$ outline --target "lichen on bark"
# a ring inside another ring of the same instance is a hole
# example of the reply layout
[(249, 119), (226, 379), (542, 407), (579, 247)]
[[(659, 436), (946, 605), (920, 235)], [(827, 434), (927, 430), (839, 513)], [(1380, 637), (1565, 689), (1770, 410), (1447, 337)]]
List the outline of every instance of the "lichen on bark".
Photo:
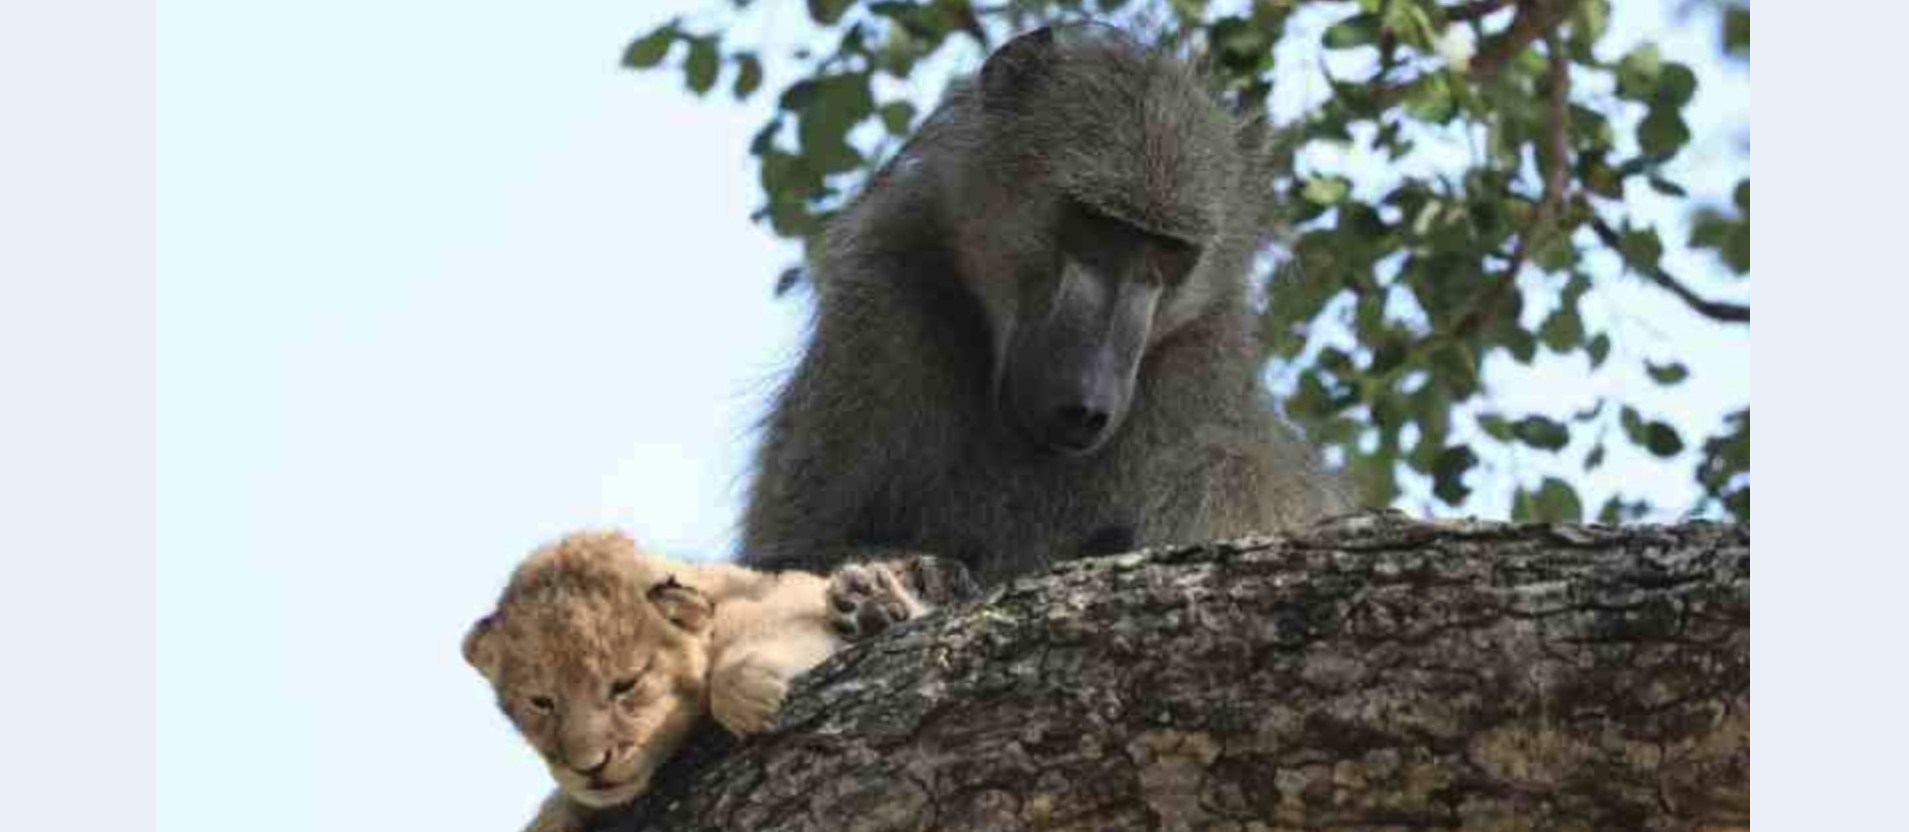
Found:
[(1012, 582), (838, 656), (801, 679), (776, 731), (741, 743), (706, 736), (666, 769), (649, 796), (602, 819), (602, 830), (1228, 830), (1422, 828), (1519, 829), (1687, 829), (1748, 827), (1749, 533), (1709, 523), (1621, 528), (1465, 521), (1419, 522), (1379, 513), (1344, 519), (1293, 534), (1168, 548), (1074, 562)]

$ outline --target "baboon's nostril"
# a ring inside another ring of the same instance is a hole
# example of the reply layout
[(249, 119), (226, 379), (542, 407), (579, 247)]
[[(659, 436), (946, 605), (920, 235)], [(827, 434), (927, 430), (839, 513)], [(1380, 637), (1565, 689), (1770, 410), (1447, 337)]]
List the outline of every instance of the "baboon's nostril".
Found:
[(1075, 448), (1088, 448), (1099, 440), (1111, 421), (1111, 414), (1105, 410), (1080, 404), (1067, 404), (1059, 407), (1054, 411), (1052, 419), (1052, 437), (1058, 444)]

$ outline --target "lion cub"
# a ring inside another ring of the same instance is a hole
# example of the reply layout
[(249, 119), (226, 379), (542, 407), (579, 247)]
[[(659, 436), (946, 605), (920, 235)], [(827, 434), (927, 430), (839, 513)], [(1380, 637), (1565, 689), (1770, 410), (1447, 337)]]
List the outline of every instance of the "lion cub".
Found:
[(802, 572), (765, 573), (726, 564), (687, 564), (639, 550), (630, 537), (618, 532), (575, 533), (536, 551), (515, 570), (493, 613), (476, 622), (463, 640), (463, 655), (493, 686), (501, 709), (544, 759), (558, 785), (528, 829), (542, 832), (582, 829), (592, 809), (623, 804), (645, 791), (656, 768), (670, 758), (708, 714), (738, 736), (767, 729), (781, 705), (791, 680), (848, 643), (927, 611), (921, 593), (903, 584), (911, 579), (932, 595), (952, 580), (926, 559), (843, 567), (830, 579)]

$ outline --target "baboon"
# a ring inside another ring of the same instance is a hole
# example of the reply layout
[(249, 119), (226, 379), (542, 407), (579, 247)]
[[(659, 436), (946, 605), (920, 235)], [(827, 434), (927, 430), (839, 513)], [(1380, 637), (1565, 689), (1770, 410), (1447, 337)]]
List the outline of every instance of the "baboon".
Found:
[(1107, 25), (1075, 23), (1021, 34), (991, 55), (974, 78), (957, 83), (912, 139), (827, 228), (811, 271), (816, 311), (803, 356), (771, 407), (743, 525), (743, 562), (764, 567), (817, 569), (906, 550), (953, 557), (985, 585), (1068, 557), (1274, 530), (1351, 507), (1345, 490), (1275, 413), (1261, 379), (1248, 275), (1272, 223), (1273, 178), (1264, 119), (1232, 115), (1189, 64)]

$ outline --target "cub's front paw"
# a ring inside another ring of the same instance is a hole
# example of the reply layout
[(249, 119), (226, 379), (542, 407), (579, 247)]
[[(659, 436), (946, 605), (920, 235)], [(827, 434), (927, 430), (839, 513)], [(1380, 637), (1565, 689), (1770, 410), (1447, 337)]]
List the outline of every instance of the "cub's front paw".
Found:
[(786, 697), (790, 681), (773, 666), (763, 662), (745, 659), (719, 668), (712, 674), (710, 692), (711, 715), (731, 733), (740, 736), (764, 732), (770, 728)]
[(965, 567), (956, 562), (931, 556), (921, 555), (891, 560), (842, 566), (831, 577), (828, 598), (832, 627), (845, 638), (855, 640), (876, 635), (899, 623), (918, 617), (934, 607), (957, 600), (973, 592), (974, 584)]

